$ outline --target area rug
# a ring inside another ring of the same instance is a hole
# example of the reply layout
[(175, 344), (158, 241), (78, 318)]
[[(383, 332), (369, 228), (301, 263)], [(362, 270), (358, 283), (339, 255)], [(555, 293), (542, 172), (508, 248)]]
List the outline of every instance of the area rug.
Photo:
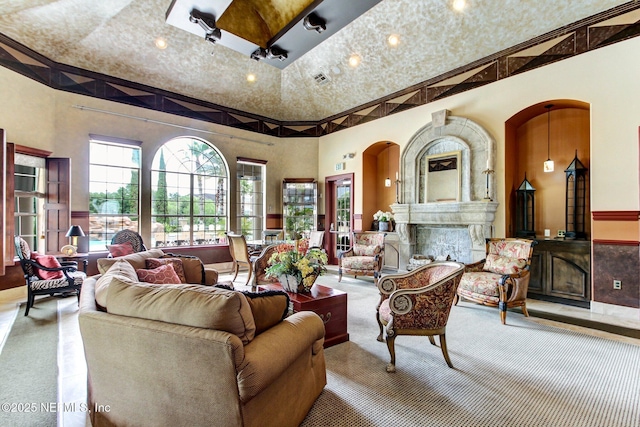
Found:
[(349, 342), (325, 349), (328, 384), (303, 423), (305, 427), (330, 426), (551, 426), (640, 427), (640, 346), (610, 340), (542, 324), (517, 312), (508, 312), (507, 325), (501, 325), (497, 309), (464, 302), (453, 307), (447, 328), (447, 346), (454, 370), (447, 366), (439, 347), (431, 345), (426, 337), (397, 337), (396, 342), (396, 373), (387, 373), (385, 369), (389, 356), (386, 344), (375, 341), (379, 330), (374, 315), (378, 294), (372, 282), (344, 278), (340, 284), (326, 276), (325, 283), (348, 293), (348, 320)]
[(55, 426), (57, 421), (55, 406), (57, 399), (57, 382), (58, 304), (59, 298), (38, 298), (36, 303), (31, 309), (28, 316), (24, 316), (26, 304), (22, 304), (0, 354), (0, 426)]

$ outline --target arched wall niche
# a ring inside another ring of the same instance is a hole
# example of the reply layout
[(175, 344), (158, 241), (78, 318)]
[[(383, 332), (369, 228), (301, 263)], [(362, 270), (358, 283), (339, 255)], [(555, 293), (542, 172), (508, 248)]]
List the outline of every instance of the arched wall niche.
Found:
[[(552, 237), (565, 227), (565, 170), (576, 154), (583, 164), (590, 170), (590, 104), (578, 100), (564, 99), (553, 99), (534, 104), (516, 113), (505, 122), (505, 217), (505, 228), (507, 237), (515, 237), (515, 191), (523, 180), (526, 172), (527, 178), (536, 189), (535, 196), (536, 203), (535, 222), (534, 227), (538, 238), (544, 237), (544, 230), (549, 229)], [(543, 172), (543, 163), (548, 157), (555, 161), (555, 171), (548, 173)], [(548, 117), (545, 105), (553, 104)], [(588, 214), (587, 221), (591, 218)]]
[[(481, 125), (466, 117), (448, 116), (448, 111), (444, 110), (433, 114), (433, 120), (413, 135), (401, 155), (401, 193), (399, 203), (392, 205), (400, 241), (400, 264), (403, 268), (413, 254), (448, 257), (467, 263), (481, 259), (485, 256), (485, 238), (491, 237), (493, 224), (498, 203), (493, 201), (495, 184), (493, 173), (486, 174), (487, 169), (493, 172), (496, 153), (495, 140)], [(459, 152), (459, 197), (454, 200), (430, 202), (425, 195), (425, 160), (432, 156), (452, 152)]]
[[(355, 227), (355, 229), (370, 230), (373, 222), (373, 214), (379, 210), (386, 211), (391, 211), (391, 206), (396, 200), (396, 174), (399, 173), (399, 166), (400, 148), (397, 143), (390, 141), (377, 141), (366, 148), (363, 152), (362, 160), (363, 180), (366, 183), (362, 198), (363, 202), (362, 221), (362, 227)], [(385, 178), (391, 178), (391, 187), (385, 187)]]

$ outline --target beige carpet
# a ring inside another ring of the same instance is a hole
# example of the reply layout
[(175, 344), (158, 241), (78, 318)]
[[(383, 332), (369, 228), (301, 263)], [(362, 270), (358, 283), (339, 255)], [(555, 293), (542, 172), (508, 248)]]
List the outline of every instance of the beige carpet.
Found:
[(333, 275), (320, 278), (319, 282), (348, 292), (348, 329), (351, 341), (326, 349), (328, 385), (304, 421), (303, 426), (540, 426), (640, 426), (640, 346), (610, 340), (537, 323), (516, 312), (508, 312), (507, 326), (502, 326), (496, 309), (463, 302), (453, 308), (447, 331), (449, 354), (455, 369), (448, 368), (439, 348), (431, 345), (426, 337), (400, 337), (396, 339), (396, 374), (384, 371), (390, 356), (385, 343), (376, 342), (377, 330), (375, 307), (378, 297), (372, 282), (347, 278), (339, 285)]

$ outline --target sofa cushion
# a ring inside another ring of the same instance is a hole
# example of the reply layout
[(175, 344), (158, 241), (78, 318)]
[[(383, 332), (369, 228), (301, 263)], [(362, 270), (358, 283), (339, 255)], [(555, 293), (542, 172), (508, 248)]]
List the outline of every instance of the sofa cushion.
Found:
[(124, 281), (131, 284), (138, 282), (138, 277), (133, 267), (126, 261), (122, 259), (117, 259), (103, 275), (97, 279), (95, 287), (95, 298), (96, 302), (100, 307), (105, 308), (107, 307), (107, 296), (108, 288), (114, 276), (119, 276)]
[(381, 252), (380, 246), (376, 245), (366, 245), (355, 243), (353, 246), (353, 252), (355, 256), (375, 256)]
[(145, 283), (130, 284), (122, 281), (116, 276), (112, 280), (108, 290), (107, 299), (107, 309), (109, 313), (195, 327), (226, 331), (239, 337), (244, 344), (248, 344), (254, 337), (256, 328), (249, 304), (246, 297), (242, 293), (219, 288), (185, 284), (171, 285), (156, 285)]
[(204, 271), (204, 267), (202, 262), (199, 257), (171, 253), (167, 253), (160, 259), (169, 258), (176, 258), (181, 260), (183, 266), (185, 278), (185, 283), (194, 284), (205, 284)]
[[(155, 269), (161, 266), (169, 264), (172, 266), (179, 279), (179, 282), (164, 282), (167, 283), (188, 283), (197, 284), (201, 282), (187, 282), (184, 269), (183, 262), (180, 258), (170, 257), (165, 258), (150, 258), (146, 259), (146, 269)], [(150, 282), (153, 283), (158, 283), (156, 282)]]
[(166, 265), (161, 265), (153, 269), (140, 269), (136, 270), (137, 276), (140, 281), (155, 284), (178, 284), (182, 283), (172, 264), (164, 264)]
[[(52, 255), (35, 255), (35, 261), (45, 267), (52, 268), (58, 268), (62, 266), (57, 259)], [(41, 279), (45, 280), (58, 279), (65, 277), (62, 271), (50, 271), (39, 269), (34, 267), (35, 274)]]
[(151, 250), (139, 252), (116, 258), (101, 258), (97, 260), (98, 271), (103, 274), (118, 260), (122, 259), (128, 262), (133, 266), (134, 270), (146, 268), (146, 258), (161, 258), (165, 253), (160, 249), (151, 249)]
[(106, 246), (110, 254), (114, 257), (119, 257), (135, 253), (133, 246), (130, 242), (124, 242), (120, 244), (116, 244), (106, 245)]
[(265, 291), (263, 292), (241, 292), (246, 296), (253, 315), (256, 328), (256, 335), (257, 335), (270, 328), (284, 319), (287, 315), (289, 311), (289, 307), (290, 299), (286, 292), (282, 291)]
[(498, 274), (517, 274), (524, 270), (527, 264), (527, 259), (514, 258), (492, 254), (487, 255), (483, 270), (486, 271)]

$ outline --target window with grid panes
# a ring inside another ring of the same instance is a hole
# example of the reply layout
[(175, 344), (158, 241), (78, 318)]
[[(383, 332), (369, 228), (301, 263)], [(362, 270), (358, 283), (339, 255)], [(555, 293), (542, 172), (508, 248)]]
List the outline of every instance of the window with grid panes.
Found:
[(244, 235), (247, 240), (258, 240), (262, 239), (262, 231), (264, 227), (264, 180), (266, 165), (245, 161), (238, 161), (237, 166), (237, 231)]

